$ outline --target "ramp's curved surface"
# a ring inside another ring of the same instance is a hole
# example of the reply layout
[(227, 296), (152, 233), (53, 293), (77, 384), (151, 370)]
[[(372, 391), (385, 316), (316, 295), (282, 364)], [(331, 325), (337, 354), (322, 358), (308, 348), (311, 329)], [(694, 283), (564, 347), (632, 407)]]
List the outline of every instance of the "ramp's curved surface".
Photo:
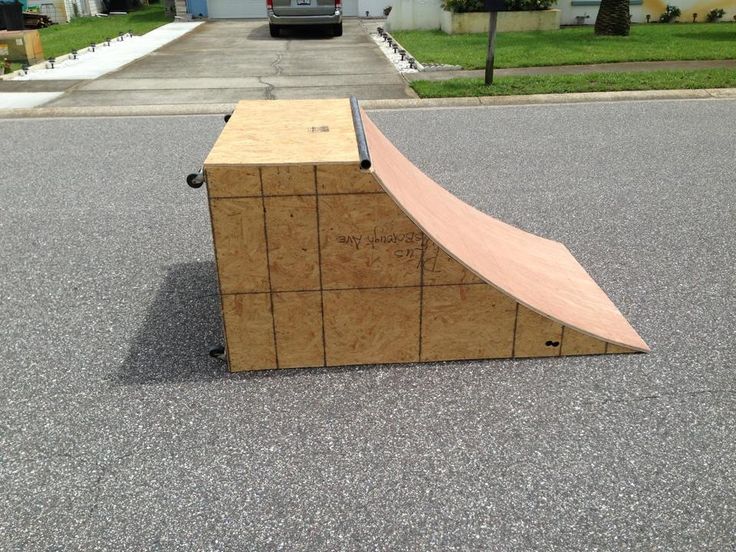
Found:
[(650, 349), (603, 291), (561, 243), (535, 236), (491, 217), (466, 204), (438, 185), (403, 156), (363, 112), (363, 119), (375, 176), (383, 187), (410, 219), (448, 254), (483, 280), (539, 314), (582, 333), (636, 351), (646, 352)]

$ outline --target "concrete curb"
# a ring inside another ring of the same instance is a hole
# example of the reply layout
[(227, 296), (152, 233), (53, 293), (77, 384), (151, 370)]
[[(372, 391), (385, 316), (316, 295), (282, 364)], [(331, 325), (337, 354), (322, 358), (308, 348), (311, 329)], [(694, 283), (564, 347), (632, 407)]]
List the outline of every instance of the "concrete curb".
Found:
[(113, 106), (67, 107), (43, 107), (23, 109), (0, 109), (0, 119), (83, 117), (118, 117), (141, 116), (166, 116), (226, 114), (234, 110), (235, 104), (231, 103), (224, 104), (191, 104), (169, 105)]
[(527, 95), (444, 98), (384, 100), (368, 100), (360, 103), (366, 109), (396, 109), (489, 106), (561, 104), (597, 102), (686, 99), (736, 98), (736, 88), (726, 88), (724, 89), (696, 89), (629, 91)]
[[(369, 110), (395, 109), (472, 107), (519, 105), (533, 105), (652, 100), (736, 99), (736, 88), (716, 89), (662, 90), (609, 92), (499, 96), (422, 99), (390, 99), (361, 101), (361, 106)], [(224, 114), (234, 110), (235, 103), (222, 103), (220, 104), (188, 104), (166, 105), (63, 107), (44, 107), (21, 109), (0, 109), (0, 119), (75, 117), (167, 116)]]

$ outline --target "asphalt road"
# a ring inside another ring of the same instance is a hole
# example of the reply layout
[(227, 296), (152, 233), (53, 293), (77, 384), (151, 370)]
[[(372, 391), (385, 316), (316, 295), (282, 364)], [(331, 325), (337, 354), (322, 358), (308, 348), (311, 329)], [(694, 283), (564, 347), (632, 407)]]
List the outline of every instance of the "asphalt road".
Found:
[(408, 85), (371, 39), (358, 18), (344, 20), (344, 35), (338, 38), (328, 35), (320, 28), (286, 31), (280, 39), (270, 37), (266, 20), (218, 21), (208, 22), (175, 41), (117, 71), (92, 81), (81, 82), (63, 96), (47, 105), (52, 107), (205, 104), (235, 103), (242, 99), (327, 98), (356, 96), (360, 99), (377, 99), (414, 97)]
[(733, 550), (736, 546), (736, 276), (736, 204), (734, 200), (736, 102), (711, 100), (374, 112), (372, 116), (395, 143), (440, 183), (486, 212), (531, 231), (564, 241), (652, 347), (652, 354), (299, 370), (230, 375), (206, 351), (221, 339), (210, 231), (204, 190), (189, 190), (183, 176), (200, 165), (223, 124), (220, 117), (23, 120), (2, 121), (6, 147), (0, 159), (0, 544), (1, 550), (668, 550)]

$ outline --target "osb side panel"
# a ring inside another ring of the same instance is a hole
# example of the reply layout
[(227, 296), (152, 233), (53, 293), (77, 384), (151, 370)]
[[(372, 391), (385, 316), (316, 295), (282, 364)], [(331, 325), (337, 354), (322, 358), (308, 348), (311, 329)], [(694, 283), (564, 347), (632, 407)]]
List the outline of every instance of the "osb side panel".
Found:
[(274, 167), (263, 167), (261, 171), (263, 187), (263, 194), (267, 196), (276, 195), (307, 194), (315, 194), (315, 176), (314, 167), (310, 165), (304, 165), (302, 166)]
[(422, 344), (421, 361), (442, 360), (496, 358), (512, 357), (516, 308), (517, 303), (485, 283), (481, 285), (460, 285), (425, 287), (423, 291), (422, 336)]
[(278, 364), (280, 368), (319, 366), (324, 366), (324, 355), (322, 327), (322, 315), (321, 296), (320, 292), (295, 292), (293, 293), (273, 293), (273, 300), (278, 358)]
[(608, 343), (607, 347), (606, 352), (610, 354), (627, 353), (632, 353), (639, 352), (629, 348), (610, 343)]
[(419, 288), (400, 289), (348, 290), (324, 292), (324, 317), (327, 366), (352, 364), (408, 362), (419, 361), (419, 336), (420, 292)]
[(228, 364), (231, 371), (255, 370), (276, 368), (276, 352), (273, 331), (273, 321), (269, 294), (260, 293), (241, 295), (226, 295), (222, 296), (223, 314), (227, 343)]
[(430, 239), (425, 237), (424, 266), (423, 281), (425, 285), (452, 284), (481, 283), (482, 280), (451, 257), (434, 242)]
[(261, 196), (261, 183), (258, 168), (236, 167), (214, 167), (206, 169), (207, 192), (210, 198)]
[(604, 354), (606, 351), (606, 342), (581, 333), (573, 329), (565, 327), (562, 336), (561, 351), (561, 355), (583, 355)]
[(250, 199), (216, 199), (210, 201), (215, 250), (220, 280), (220, 293), (240, 293), (269, 290), (269, 283), (262, 198)]
[(421, 246), (423, 235), (416, 226), (386, 194), (373, 194), (369, 196), (357, 195), (343, 195), (319, 196), (320, 239), (321, 249), (323, 286), (327, 288), (354, 288), (420, 285), (420, 258), (406, 258), (402, 252)]
[(316, 196), (289, 196), (287, 197), (268, 197), (264, 199), (267, 224), (268, 254), (272, 289), (276, 291), (320, 289)]
[(347, 165), (343, 166), (335, 165), (325, 165), (317, 167), (316, 172), (318, 192), (322, 194), (349, 193), (364, 193), (383, 192), (382, 187), (376, 181), (372, 173), (361, 171), (357, 165), (353, 166)]
[(519, 304), (516, 325), (516, 336), (514, 350), (514, 357), (537, 357), (558, 356), (560, 352), (560, 345), (562, 337), (562, 326), (555, 322)]

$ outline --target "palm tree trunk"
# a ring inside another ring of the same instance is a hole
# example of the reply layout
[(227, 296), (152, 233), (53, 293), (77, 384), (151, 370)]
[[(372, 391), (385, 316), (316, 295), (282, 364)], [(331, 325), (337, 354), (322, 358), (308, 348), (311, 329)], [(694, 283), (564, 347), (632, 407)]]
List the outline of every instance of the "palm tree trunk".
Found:
[(599, 9), (595, 24), (595, 35), (610, 35), (625, 36), (629, 35), (630, 25), (629, 0), (601, 0)]

